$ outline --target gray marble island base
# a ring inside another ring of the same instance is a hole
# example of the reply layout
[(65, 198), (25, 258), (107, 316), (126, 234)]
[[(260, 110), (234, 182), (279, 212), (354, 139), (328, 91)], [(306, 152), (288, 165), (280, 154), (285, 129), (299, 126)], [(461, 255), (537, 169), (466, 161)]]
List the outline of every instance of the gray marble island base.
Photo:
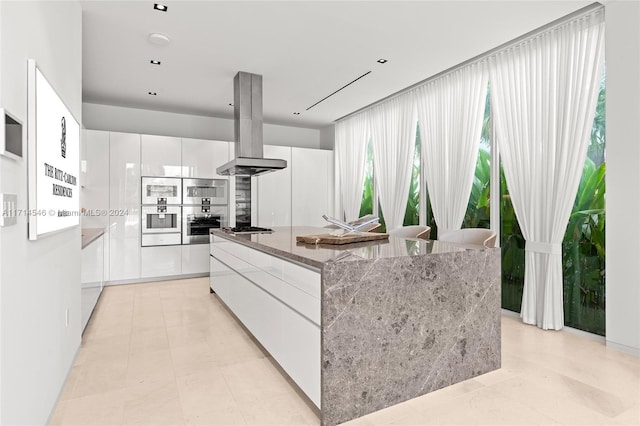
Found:
[[(298, 349), (285, 341), (261, 341), (261, 333), (268, 337), (269, 332), (259, 328), (273, 317), (267, 314), (251, 331), (321, 410), (322, 425), (332, 426), (496, 369), (500, 367), (500, 250), (390, 237), (389, 241), (362, 243), (343, 246), (313, 246), (295, 242), (295, 236), (327, 232), (323, 229), (303, 227), (275, 228), (274, 234), (248, 235), (231, 235), (212, 230), (212, 254), (215, 241), (228, 241), (217, 246), (236, 252), (228, 243), (234, 242), (242, 246), (237, 259), (246, 256), (248, 263), (240, 262), (235, 266), (227, 261), (232, 269), (211, 277), (235, 283), (235, 275), (242, 276), (242, 286), (261, 286), (258, 293), (282, 302), (284, 307), (298, 309), (281, 291), (287, 288), (287, 261), (296, 267), (310, 268), (308, 283), (289, 281), (315, 297), (306, 299), (312, 304), (301, 305), (297, 312), (306, 315), (302, 323), (308, 323), (311, 340)], [(261, 283), (267, 276), (278, 277), (281, 287), (267, 287)], [(293, 351), (299, 355), (295, 360), (286, 359)], [(227, 305), (233, 310), (233, 298)]]
[(500, 290), (499, 255), (489, 250), (470, 250), (461, 252), (346, 262), (328, 262), (323, 269), (322, 286), (322, 412), (324, 425), (335, 425), (496, 369), (500, 367)]

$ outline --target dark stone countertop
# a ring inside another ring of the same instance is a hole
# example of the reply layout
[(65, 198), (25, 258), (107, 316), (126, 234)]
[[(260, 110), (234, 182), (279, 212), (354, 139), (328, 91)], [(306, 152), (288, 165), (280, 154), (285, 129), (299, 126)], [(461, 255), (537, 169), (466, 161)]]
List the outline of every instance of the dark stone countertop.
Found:
[(291, 227), (274, 227), (272, 234), (254, 234), (236, 235), (217, 229), (212, 229), (211, 234), (291, 261), (315, 268), (321, 269), (323, 264), (327, 262), (341, 262), (359, 260), (374, 260), (384, 258), (393, 258), (465, 251), (471, 249), (476, 250), (484, 247), (417, 239), (389, 236), (389, 240), (381, 240), (341, 245), (320, 244), (316, 245), (296, 242), (296, 236), (327, 234), (335, 229), (317, 227), (293, 226)]
[(85, 248), (105, 233), (105, 228), (81, 228), (81, 248), (83, 249)]

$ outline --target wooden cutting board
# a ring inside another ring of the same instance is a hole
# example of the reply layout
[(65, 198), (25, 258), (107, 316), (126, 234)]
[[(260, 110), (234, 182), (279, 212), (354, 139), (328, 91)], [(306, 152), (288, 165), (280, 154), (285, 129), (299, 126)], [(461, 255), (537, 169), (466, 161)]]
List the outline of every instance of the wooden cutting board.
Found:
[(296, 236), (296, 241), (311, 244), (324, 244), (341, 245), (345, 244), (378, 240), (388, 240), (389, 234), (384, 233), (364, 232), (359, 234), (351, 234), (344, 236), (335, 236), (328, 234), (321, 234), (301, 236)]

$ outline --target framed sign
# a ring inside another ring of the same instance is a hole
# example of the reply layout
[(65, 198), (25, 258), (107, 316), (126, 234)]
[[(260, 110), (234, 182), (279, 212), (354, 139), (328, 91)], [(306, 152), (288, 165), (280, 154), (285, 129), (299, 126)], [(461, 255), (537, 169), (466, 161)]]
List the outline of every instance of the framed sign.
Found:
[(27, 134), (28, 144), (29, 222), (29, 239), (34, 240), (51, 233), (79, 225), (80, 216), (79, 209), (79, 166), (80, 126), (33, 60), (28, 60), (28, 129)]

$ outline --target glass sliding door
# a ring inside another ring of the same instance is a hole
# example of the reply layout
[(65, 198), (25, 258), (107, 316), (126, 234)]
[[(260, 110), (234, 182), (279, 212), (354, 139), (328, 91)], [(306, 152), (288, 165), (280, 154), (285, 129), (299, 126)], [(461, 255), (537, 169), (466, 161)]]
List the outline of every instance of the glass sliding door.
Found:
[[(563, 296), (565, 325), (601, 335), (605, 334), (605, 195), (605, 174), (606, 170), (605, 155), (605, 81), (603, 75), (588, 152), (577, 194), (562, 245), (563, 267)], [(520, 313), (524, 281), (525, 261), (525, 242), (512, 205), (504, 175), (501, 169), (500, 178), (501, 195), (500, 206), (500, 220), (502, 260), (502, 307)]]

